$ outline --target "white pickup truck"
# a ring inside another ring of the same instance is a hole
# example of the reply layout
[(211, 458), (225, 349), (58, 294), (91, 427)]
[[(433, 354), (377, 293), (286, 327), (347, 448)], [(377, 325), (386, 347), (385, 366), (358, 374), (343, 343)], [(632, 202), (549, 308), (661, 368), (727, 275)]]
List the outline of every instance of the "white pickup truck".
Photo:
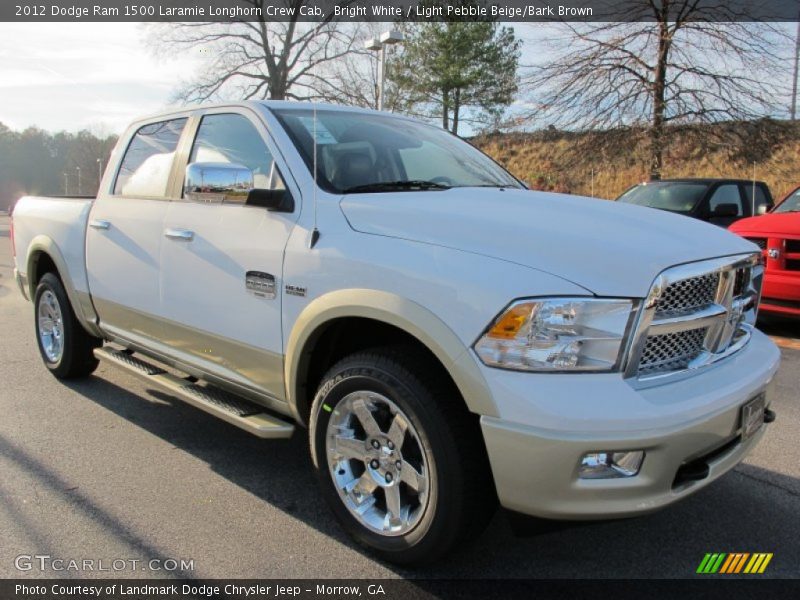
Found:
[(186, 401), (265, 439), (290, 437), (298, 426), (307, 429), (322, 492), (347, 531), (385, 559), (408, 564), (433, 560), (486, 526), (498, 503), (514, 511), (552, 519), (600, 519), (648, 513), (695, 492), (741, 462), (773, 418), (767, 390), (779, 364), (779, 350), (754, 326), (763, 271), (758, 247), (711, 224), (642, 207), (532, 191), (471, 145), (437, 128), (406, 118), (367, 110), (277, 102), (250, 102), (189, 109), (139, 120), (120, 138), (95, 199), (23, 197), (12, 212), (16, 275), (22, 293), (33, 301), (37, 340), (46, 367), (59, 379), (90, 375), (100, 360), (135, 373)]

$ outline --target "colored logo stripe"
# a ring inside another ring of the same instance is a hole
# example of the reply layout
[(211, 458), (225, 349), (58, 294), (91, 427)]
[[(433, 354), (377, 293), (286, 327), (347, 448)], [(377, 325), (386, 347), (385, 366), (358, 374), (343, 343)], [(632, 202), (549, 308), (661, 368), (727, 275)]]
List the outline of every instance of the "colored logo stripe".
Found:
[(752, 558), (745, 568), (744, 573), (764, 573), (767, 566), (773, 557), (773, 553), (756, 553)]
[(747, 558), (751, 555), (748, 553), (730, 553), (725, 563), (720, 570), (720, 573), (730, 574), (735, 573), (739, 573), (743, 567)]
[(717, 573), (717, 572), (726, 556), (726, 553), (707, 553), (697, 570), (697, 573), (703, 573), (708, 574)]
[(773, 557), (773, 553), (706, 553), (696, 572), (702, 574), (737, 574), (741, 573), (750, 574), (757, 574), (764, 573), (767, 566)]

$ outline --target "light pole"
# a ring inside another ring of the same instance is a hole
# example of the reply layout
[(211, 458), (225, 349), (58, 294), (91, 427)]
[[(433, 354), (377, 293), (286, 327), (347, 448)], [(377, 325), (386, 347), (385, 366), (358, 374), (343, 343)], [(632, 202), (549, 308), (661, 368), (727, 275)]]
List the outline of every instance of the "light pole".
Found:
[(798, 79), (798, 68), (800, 64), (800, 15), (798, 18), (798, 26), (797, 30), (795, 51), (793, 76), (792, 93), (791, 116), (793, 122), (796, 118), (796, 114)]
[(404, 41), (404, 37), (401, 32), (394, 30), (390, 30), (383, 33), (378, 37), (371, 38), (365, 42), (365, 48), (369, 50), (380, 52), (379, 61), (379, 78), (378, 101), (377, 106), (378, 110), (383, 110), (384, 106), (385, 92), (386, 49), (386, 45), (393, 45)]
[(80, 196), (81, 194), (81, 172), (80, 167), (76, 166), (77, 176), (77, 195)]
[(96, 162), (97, 162), (98, 170), (98, 194), (99, 192), (99, 188), (102, 178), (102, 167), (103, 167), (102, 163), (102, 159), (98, 158)]
[(69, 195), (68, 184), (68, 174), (67, 172), (63, 172), (64, 180), (64, 186), (65, 184), (64, 191), (64, 195), (67, 196)]

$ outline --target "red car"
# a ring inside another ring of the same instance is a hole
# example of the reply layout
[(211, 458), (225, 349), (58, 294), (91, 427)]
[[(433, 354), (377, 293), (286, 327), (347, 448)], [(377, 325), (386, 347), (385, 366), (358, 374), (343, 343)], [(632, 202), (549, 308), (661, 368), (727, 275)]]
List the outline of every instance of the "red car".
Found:
[(800, 317), (800, 186), (792, 192), (768, 214), (740, 220), (731, 225), (729, 229), (757, 244), (763, 251), (766, 265), (760, 310), (769, 313)]

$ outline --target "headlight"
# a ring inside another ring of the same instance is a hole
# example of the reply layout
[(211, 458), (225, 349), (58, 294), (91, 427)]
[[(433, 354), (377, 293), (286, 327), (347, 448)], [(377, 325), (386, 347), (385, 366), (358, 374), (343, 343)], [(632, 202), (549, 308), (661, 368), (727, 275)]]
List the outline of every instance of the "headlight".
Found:
[(529, 371), (609, 371), (620, 368), (626, 333), (632, 315), (633, 301), (625, 299), (553, 298), (516, 301), (499, 316), (473, 347), (486, 366)]

